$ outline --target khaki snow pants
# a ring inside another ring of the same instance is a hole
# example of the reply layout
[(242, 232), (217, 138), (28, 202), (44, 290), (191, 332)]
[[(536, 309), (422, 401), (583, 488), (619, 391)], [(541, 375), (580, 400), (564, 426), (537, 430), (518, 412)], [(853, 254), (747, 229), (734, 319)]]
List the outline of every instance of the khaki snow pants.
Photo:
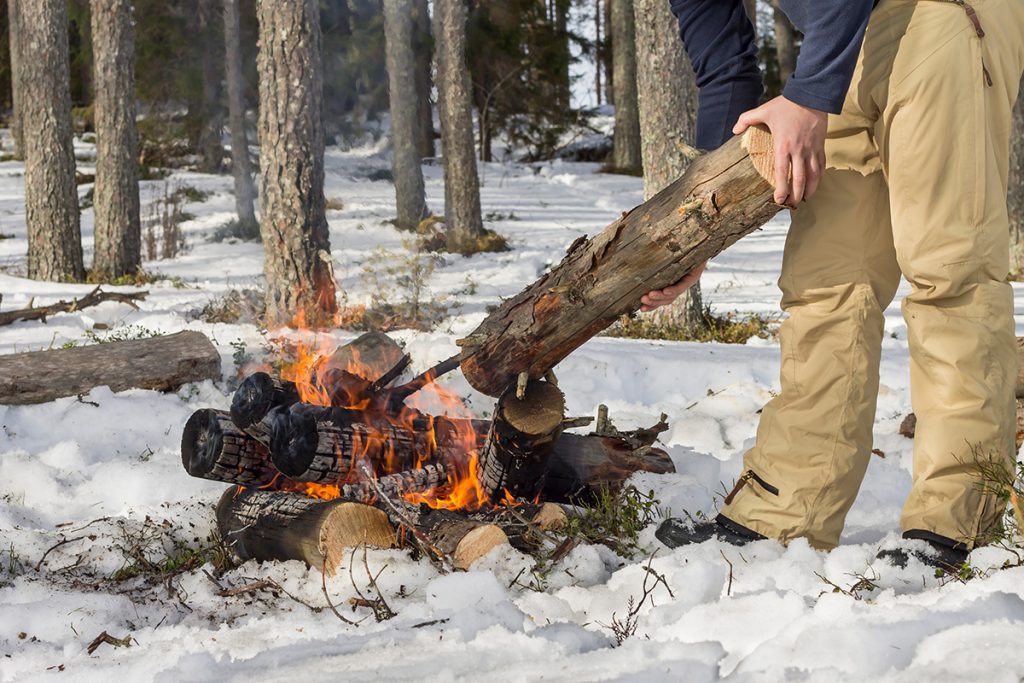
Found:
[(788, 318), (781, 327), (781, 393), (764, 408), (754, 447), (745, 454), (745, 484), (721, 513), (756, 532), (784, 541), (805, 536), (815, 548), (835, 547), (870, 459), (883, 333), (883, 312), (894, 297), (902, 273), (913, 289), (902, 303), (911, 360), (912, 405), (917, 417), (912, 487), (901, 518), (902, 529), (934, 533), (973, 547), (996, 525), (1002, 511), (996, 497), (984, 491), (977, 460), (1008, 466), (1015, 457), (1014, 383), (1017, 371), (1012, 292), (1008, 283), (1009, 253), (1006, 199), (1011, 112), (1024, 68), (1024, 0), (970, 0), (970, 7), (951, 0), (882, 0), (870, 19), (853, 82), (840, 116), (830, 116), (826, 146), (827, 168), (817, 193), (793, 213), (779, 284)]

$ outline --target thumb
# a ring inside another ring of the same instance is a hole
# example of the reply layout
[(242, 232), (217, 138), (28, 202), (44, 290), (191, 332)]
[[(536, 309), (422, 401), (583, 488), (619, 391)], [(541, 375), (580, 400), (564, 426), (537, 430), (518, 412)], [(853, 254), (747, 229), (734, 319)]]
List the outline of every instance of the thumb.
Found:
[(753, 125), (761, 123), (766, 123), (765, 119), (763, 115), (762, 107), (758, 107), (747, 111), (740, 115), (739, 119), (732, 129), (733, 134), (741, 134), (748, 128)]

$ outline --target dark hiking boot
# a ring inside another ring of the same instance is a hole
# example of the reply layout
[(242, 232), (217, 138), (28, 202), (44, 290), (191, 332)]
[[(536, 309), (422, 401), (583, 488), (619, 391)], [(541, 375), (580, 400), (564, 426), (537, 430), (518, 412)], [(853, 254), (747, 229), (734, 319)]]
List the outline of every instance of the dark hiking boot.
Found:
[(904, 539), (925, 541), (927, 549), (898, 548), (880, 551), (875, 557), (901, 569), (906, 567), (910, 557), (914, 557), (927, 566), (942, 570), (948, 573), (958, 573), (967, 561), (969, 552), (966, 545), (934, 533), (921, 530), (909, 530), (902, 535)]
[(668, 518), (658, 528), (655, 533), (656, 538), (670, 548), (700, 543), (714, 538), (732, 545), (741, 546), (753, 541), (765, 539), (765, 537), (719, 514), (714, 521), (686, 522), (678, 518)]

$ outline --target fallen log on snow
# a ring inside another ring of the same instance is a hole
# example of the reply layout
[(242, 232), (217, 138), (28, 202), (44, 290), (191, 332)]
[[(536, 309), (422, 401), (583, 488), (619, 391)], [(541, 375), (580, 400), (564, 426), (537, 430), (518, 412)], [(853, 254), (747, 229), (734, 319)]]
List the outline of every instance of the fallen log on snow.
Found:
[(0, 404), (26, 404), (47, 402), (58, 398), (85, 393), (96, 387), (107, 385), (114, 392), (135, 388), (172, 391), (187, 383), (209, 379), (214, 380), (221, 378), (220, 355), (208, 338), (196, 331), (184, 331), (174, 334), (136, 340), (104, 343), (81, 347), (12, 354), (0, 356)]
[(516, 296), (505, 301), (461, 342), (461, 369), (473, 388), (497, 398), (524, 372), (533, 380), (541, 377), (574, 350), (622, 316), (638, 310), (642, 294), (674, 284), (692, 270), (764, 224), (781, 209), (773, 201), (771, 138), (766, 129), (754, 128), (695, 161), (681, 178), (647, 201), (624, 215), (592, 239), (579, 239), (571, 245), (561, 263)]
[(144, 300), (149, 293), (145, 291), (124, 293), (102, 291), (99, 286), (80, 298), (69, 301), (62, 300), (53, 304), (35, 307), (30, 304), (27, 308), (0, 312), (0, 326), (11, 324), (18, 321), (40, 320), (44, 322), (48, 316), (63, 312), (75, 312), (108, 301), (114, 301), (127, 304), (133, 308), (138, 309), (136, 302)]
[(232, 487), (225, 491), (216, 507), (217, 525), (225, 544), (242, 560), (299, 560), (332, 576), (341, 564), (345, 549), (364, 545), (387, 548), (395, 544), (397, 535), (385, 512), (369, 505), (340, 499), (327, 501), (310, 498), (303, 494)]

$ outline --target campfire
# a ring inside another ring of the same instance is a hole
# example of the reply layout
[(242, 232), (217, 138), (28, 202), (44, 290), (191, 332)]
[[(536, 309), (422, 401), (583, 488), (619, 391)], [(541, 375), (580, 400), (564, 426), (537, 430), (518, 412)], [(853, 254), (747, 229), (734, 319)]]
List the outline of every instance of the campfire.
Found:
[(459, 365), (456, 357), (400, 384), (411, 361), (397, 343), (382, 333), (368, 333), (339, 348), (299, 344), (293, 361), (251, 372), (237, 388), (230, 411), (199, 410), (187, 421), (182, 438), (182, 463), (190, 475), (232, 484), (217, 505), (217, 519), (223, 539), (241, 559), (299, 559), (331, 575), (341, 563), (343, 550), (363, 544), (380, 547), (408, 545), (442, 567), (464, 569), (499, 544), (522, 542), (530, 526), (545, 527), (566, 519), (560, 504), (583, 502), (604, 487), (615, 490), (635, 471), (673, 472), (670, 458), (652, 445), (659, 432), (667, 428), (663, 421), (653, 428), (620, 434), (599, 411), (597, 429), (590, 435), (569, 434), (565, 429), (590, 425), (592, 418), (566, 418), (564, 397), (553, 376), (515, 383), (499, 397), (490, 420), (475, 419), (460, 398), (434, 380)]

